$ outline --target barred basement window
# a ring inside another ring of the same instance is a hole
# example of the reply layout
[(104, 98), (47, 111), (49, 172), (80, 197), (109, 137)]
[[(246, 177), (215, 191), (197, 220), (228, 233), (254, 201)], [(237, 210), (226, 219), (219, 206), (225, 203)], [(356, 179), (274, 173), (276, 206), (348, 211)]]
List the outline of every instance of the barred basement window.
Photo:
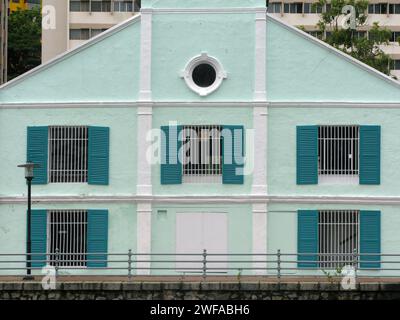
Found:
[(49, 183), (78, 183), (87, 182), (88, 164), (88, 128), (84, 126), (51, 126), (49, 130)]
[(328, 181), (333, 176), (346, 179), (352, 182), (356, 182), (359, 174), (359, 126), (319, 126), (318, 131), (318, 171), (320, 182), (324, 182), (324, 179)]
[[(50, 260), (55, 260), (57, 249), (59, 254), (58, 256), (59, 266), (86, 266), (87, 254), (87, 210), (52, 210), (48, 212), (48, 251), (50, 255)], [(55, 266), (55, 261), (50, 264)]]
[(334, 211), (324, 210), (319, 212), (319, 220), (318, 224), (319, 232), (319, 264), (320, 268), (326, 268), (335, 269), (347, 265), (354, 265), (354, 254), (358, 254), (359, 242), (359, 211), (351, 211), (347, 210), (339, 211)]
[(183, 176), (184, 182), (221, 182), (222, 176), (222, 161), (221, 157), (222, 151), (221, 134), (222, 126), (214, 125), (192, 125), (183, 127), (183, 134), (184, 142), (183, 142), (185, 154), (183, 156)]

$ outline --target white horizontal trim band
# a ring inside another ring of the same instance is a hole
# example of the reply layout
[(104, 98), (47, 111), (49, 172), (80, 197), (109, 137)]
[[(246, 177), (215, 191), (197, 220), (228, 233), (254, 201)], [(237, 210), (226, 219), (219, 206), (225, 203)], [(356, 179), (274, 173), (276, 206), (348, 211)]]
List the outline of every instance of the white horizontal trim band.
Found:
[[(251, 195), (212, 196), (202, 195), (178, 196), (111, 196), (37, 196), (32, 198), (32, 203), (89, 203), (107, 203), (130, 202), (171, 203), (191, 203), (195, 204), (202, 203), (291, 203), (340, 204), (370, 204), (383, 205), (400, 204), (400, 196), (381, 197), (373, 196), (273, 196)], [(27, 200), (25, 196), (10, 196), (8, 197), (0, 197), (0, 204), (12, 204), (25, 203)]]
[(146, 106), (147, 107), (260, 107), (283, 108), (292, 108), (296, 107), (301, 108), (375, 108), (383, 109), (388, 108), (400, 108), (400, 103), (384, 102), (328, 102), (324, 101), (302, 102), (287, 102), (283, 101), (279, 102), (271, 102), (265, 101), (261, 102), (249, 101), (238, 101), (232, 102), (228, 101), (214, 102), (171, 102), (167, 101), (161, 102), (137, 102), (128, 101), (124, 102), (75, 102), (53, 103), (24, 103), (0, 104), (0, 109), (38, 109), (73, 108), (134, 108)]
[(196, 13), (202, 13), (206, 14), (219, 13), (264, 13), (266, 14), (266, 8), (264, 7), (248, 8), (250, 7), (238, 7), (220, 8), (214, 7), (216, 8), (142, 8), (141, 13), (165, 14)]

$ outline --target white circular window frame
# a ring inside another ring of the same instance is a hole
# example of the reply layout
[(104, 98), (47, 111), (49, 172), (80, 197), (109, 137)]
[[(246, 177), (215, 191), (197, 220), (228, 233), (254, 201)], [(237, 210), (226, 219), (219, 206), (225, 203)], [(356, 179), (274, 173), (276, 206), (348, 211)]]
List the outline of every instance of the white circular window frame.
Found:
[[(227, 78), (227, 74), (224, 70), (221, 63), (215, 58), (208, 55), (205, 51), (203, 53), (191, 59), (188, 63), (185, 68), (181, 73), (181, 76), (185, 81), (187, 85), (191, 90), (195, 92), (201, 96), (206, 96), (212, 93), (218, 89), (222, 85), (223, 80)], [(193, 80), (192, 74), (194, 69), (201, 64), (208, 64), (212, 66), (215, 70), (216, 74), (216, 78), (213, 84), (207, 87), (201, 87), (196, 84)]]

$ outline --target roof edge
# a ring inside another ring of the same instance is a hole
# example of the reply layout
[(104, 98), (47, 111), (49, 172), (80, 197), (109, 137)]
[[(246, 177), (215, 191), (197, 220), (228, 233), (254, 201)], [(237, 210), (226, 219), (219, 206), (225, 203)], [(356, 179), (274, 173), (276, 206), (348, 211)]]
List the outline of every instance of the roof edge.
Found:
[(43, 64), (41, 64), (34, 68), (30, 70), (7, 82), (0, 86), (0, 91), (5, 88), (11, 87), (16, 85), (39, 72), (46, 69), (59, 62), (84, 50), (118, 32), (124, 29), (140, 20), (141, 15), (140, 13), (114, 26), (74, 48), (66, 51), (55, 57)]
[(379, 77), (384, 80), (397, 87), (400, 89), (400, 81), (398, 81), (385, 74), (370, 66), (337, 49), (323, 41), (313, 36), (312, 36), (296, 27), (288, 24), (280, 19), (267, 13), (267, 19), (271, 19), (272, 21), (277, 23), (289, 30), (297, 33), (304, 38), (313, 42), (318, 45), (347, 60), (353, 64), (361, 68), (375, 76)]

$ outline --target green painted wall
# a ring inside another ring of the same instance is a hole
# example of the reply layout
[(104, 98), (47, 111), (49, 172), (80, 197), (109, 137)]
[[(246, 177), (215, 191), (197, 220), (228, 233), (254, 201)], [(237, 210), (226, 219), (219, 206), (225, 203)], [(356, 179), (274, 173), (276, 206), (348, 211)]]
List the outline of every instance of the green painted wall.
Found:
[[(275, 254), (279, 248), (281, 253), (292, 254), (297, 254), (297, 210), (301, 209), (334, 210), (381, 210), (381, 250), (382, 254), (399, 254), (400, 235), (397, 228), (400, 224), (399, 206), (385, 205), (370, 205), (322, 204), (269, 204), (267, 218), (267, 249), (269, 254)], [(365, 271), (359, 270), (358, 275), (400, 275), (400, 271)], [(323, 275), (322, 271), (311, 271), (303, 270), (299, 271), (291, 270), (285, 270), (284, 273), (309, 274), (314, 274), (318, 273)], [(282, 267), (287, 268), (297, 268), (297, 263), (282, 263)], [(400, 261), (400, 257), (382, 257), (383, 261)], [(383, 263), (381, 268), (398, 268), (397, 264)], [(281, 260), (292, 261), (296, 261), (296, 256), (284, 256)], [(271, 262), (270, 267), (276, 267)], [(285, 232), (282, 231), (284, 227)]]
[(267, 48), (266, 52), (267, 66), (267, 100), (272, 101), (291, 101), (295, 102), (306, 101), (341, 101), (364, 102), (400, 102), (400, 84), (395, 85), (388, 82), (339, 56), (328, 49), (317, 44), (313, 41), (306, 39), (296, 32), (269, 18), (267, 22)]
[[(153, 128), (158, 129), (163, 125), (167, 125), (171, 122), (184, 125), (198, 124), (211, 125), (215, 124), (218, 125), (224, 124), (229, 125), (242, 125), (247, 129), (253, 128), (252, 117), (252, 108), (215, 108), (207, 107), (195, 108), (177, 107), (176, 108), (162, 107), (153, 109)], [(152, 173), (153, 193), (156, 195), (178, 195), (187, 194), (191, 195), (202, 194), (217, 194), (221, 195), (240, 194), (246, 194), (250, 192), (252, 183), (252, 179), (251, 175), (244, 176), (244, 185), (225, 185), (216, 183), (204, 184), (195, 183), (189, 184), (187, 183), (179, 185), (161, 185), (160, 180), (160, 164), (152, 165)]]
[[(83, 209), (109, 209), (109, 217), (108, 248), (110, 253), (128, 253), (129, 248), (135, 251), (136, 247), (136, 205), (132, 204), (96, 203), (68, 203), (63, 204), (33, 204), (33, 209)], [(26, 243), (26, 204), (16, 204), (10, 205), (2, 204), (0, 207), (0, 253), (25, 253)], [(127, 274), (127, 271), (115, 270), (109, 270), (69, 269), (67, 270), (60, 270), (60, 274)], [(11, 272), (6, 270), (0, 270), (0, 274), (24, 274), (23, 270)], [(24, 267), (24, 264), (2, 264), (2, 267)], [(110, 267), (125, 267), (128, 265), (114, 262), (109, 264)], [(127, 257), (121, 257), (115, 256), (108, 259), (113, 260), (127, 260)], [(23, 260), (20, 256), (17, 261)], [(38, 270), (34, 273), (41, 274)], [(10, 256), (6, 258), (10, 261)], [(6, 259), (2, 256), (0, 259)]]
[[(152, 36), (154, 40), (152, 47), (153, 52), (152, 59), (152, 93), (154, 101), (247, 101), (252, 100), (254, 87), (255, 44), (254, 39), (255, 28), (254, 24), (255, 14), (205, 14), (197, 13), (195, 14), (157, 14), (153, 16)], [(190, 90), (179, 74), (191, 59), (204, 51), (219, 60), (228, 75), (219, 89), (208, 97), (202, 97)]]
[(89, 102), (99, 101), (103, 102), (110, 101), (116, 102), (137, 100), (139, 84), (140, 56), (140, 20), (136, 20), (137, 22), (95, 44), (90, 45), (81, 51), (73, 51), (56, 64), (47, 67), (40, 72), (27, 77), (24, 81), (8, 87), (0, 91), (0, 103), (46, 102), (50, 103), (57, 102)]
[[(292, 196), (300, 195), (315, 196), (327, 195), (364, 196), (398, 196), (400, 173), (398, 169), (400, 144), (398, 137), (399, 109), (345, 108), (307, 108), (301, 107), (279, 108), (270, 107), (267, 119), (268, 123), (268, 190), (271, 195)], [(154, 101), (181, 102), (250, 102), (248, 107), (169, 107), (157, 106), (153, 108), (153, 129), (174, 121), (183, 124), (239, 124), (248, 129), (253, 129), (253, 112), (255, 49), (255, 13), (161, 14), (153, 15), (152, 72), (152, 93)], [(34, 195), (45, 196), (134, 195), (136, 191), (137, 161), (137, 108), (106, 108), (0, 109), (1, 165), (0, 196), (21, 196), (27, 192), (22, 170), (16, 166), (26, 160), (26, 128), (30, 125), (98, 125), (111, 127), (110, 186), (90, 186), (86, 184), (53, 184), (32, 187)], [(359, 102), (400, 102), (400, 86), (390, 83), (341, 57), (324, 47), (269, 19), (267, 26), (267, 101), (311, 102), (336, 101)], [(0, 103), (20, 103), (107, 102), (136, 101), (138, 97), (140, 72), (140, 19), (96, 44), (89, 45), (85, 50), (71, 52), (63, 60), (0, 91)], [(297, 186), (295, 181), (296, 169), (296, 124), (374, 124), (382, 126), (382, 177), (380, 186), (339, 185)], [(157, 205), (153, 207), (152, 224), (152, 252), (175, 252), (175, 214), (183, 212), (228, 212), (229, 252), (251, 253), (252, 243), (252, 216), (250, 204), (218, 205), (199, 203), (191, 205)], [(397, 206), (384, 206), (269, 204), (267, 245), (269, 253), (275, 253), (278, 248), (286, 252), (297, 253), (297, 209), (378, 209), (382, 211), (382, 248), (385, 253), (397, 252), (400, 239), (397, 230), (400, 223)], [(70, 203), (66, 204), (42, 204), (33, 207), (66, 209), (105, 208), (110, 209), (110, 252), (127, 252), (128, 248), (136, 249), (136, 205), (108, 203), (96, 204)], [(207, 97), (200, 97), (189, 89), (180, 77), (180, 72), (189, 60), (203, 51), (220, 60), (228, 75), (219, 90)], [(160, 164), (152, 166), (153, 195), (220, 195), (224, 196), (250, 194), (253, 176), (246, 176), (244, 185), (201, 184), (160, 185)], [(2, 204), (0, 208), (0, 252), (25, 252), (25, 203), (16, 205)], [(176, 0), (148, 1), (143, 6), (169, 8), (261, 6), (261, 0), (180, 1)], [(159, 215), (158, 210), (167, 210)], [(153, 271), (158, 274), (167, 272)]]
[[(228, 253), (251, 253), (252, 247), (252, 224), (251, 205), (247, 204), (228, 205), (209, 205), (200, 203), (192, 205), (157, 205), (153, 207), (152, 224), (152, 249), (153, 253), (176, 253), (175, 231), (176, 225), (176, 213), (185, 213), (189, 214), (195, 212), (216, 213), (220, 212), (227, 213), (228, 219)], [(151, 267), (162, 267), (175, 268), (175, 263), (153, 263)], [(151, 274), (172, 274), (170, 275), (182, 274), (175, 271), (154, 270)], [(249, 267), (249, 264), (240, 263), (230, 263), (227, 267)], [(228, 260), (248, 260), (248, 257), (232, 257)], [(238, 274), (238, 270), (232, 270), (229, 274)], [(161, 259), (169, 259), (163, 257)]]
[[(344, 108), (324, 108), (323, 112), (317, 108), (304, 108), (270, 108), (268, 119), (268, 184), (270, 195), (340, 195), (375, 196), (397, 196), (400, 185), (400, 173), (398, 169), (399, 157), (396, 150), (400, 150), (400, 141), (398, 137), (398, 124), (400, 120), (400, 109)], [(296, 185), (296, 125), (322, 125), (324, 124), (336, 125), (365, 125), (372, 124), (381, 126), (381, 185), (338, 184)]]
[(56, 125), (85, 125), (106, 126), (110, 127), (110, 175), (109, 186), (95, 186), (84, 183), (53, 183), (45, 185), (34, 185), (32, 191), (34, 195), (80, 195), (78, 196), (107, 194), (124, 195), (133, 195), (136, 191), (136, 178), (137, 166), (136, 141), (137, 123), (136, 108), (105, 108), (61, 109), (0, 109), (0, 133), (2, 149), (8, 151), (0, 153), (1, 173), (2, 177), (0, 185), (0, 196), (15, 196), (27, 193), (23, 170), (16, 165), (26, 162), (26, 156), (27, 126)]

